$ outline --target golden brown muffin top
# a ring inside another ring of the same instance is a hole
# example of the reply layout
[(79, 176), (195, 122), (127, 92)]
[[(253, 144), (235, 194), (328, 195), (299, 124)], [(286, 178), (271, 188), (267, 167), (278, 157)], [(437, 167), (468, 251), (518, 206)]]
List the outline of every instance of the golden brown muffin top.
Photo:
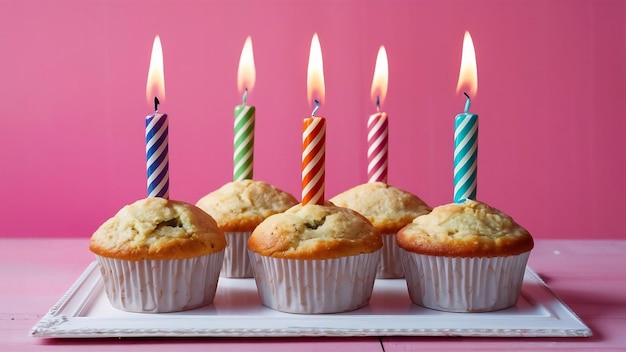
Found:
[(99, 256), (128, 260), (141, 260), (184, 259), (219, 252), (227, 246), (224, 234), (220, 231), (212, 217), (193, 205), (182, 202), (155, 197), (139, 200), (120, 209), (117, 214), (103, 223), (92, 236), (90, 242), (90, 250)]
[(355, 210), (364, 216), (383, 234), (393, 234), (409, 223), (418, 216), (429, 213), (432, 209), (415, 195), (403, 190), (381, 182), (374, 182), (359, 185), (343, 192), (330, 199), (332, 203), (338, 206), (345, 207)]
[(531, 235), (506, 214), (481, 202), (467, 199), (464, 203), (453, 203), (435, 207), (431, 213), (417, 217), (414, 221), (399, 231), (397, 237), (397, 242), (400, 247), (411, 252), (428, 255), (455, 257), (489, 257), (515, 255), (523, 253), (532, 249), (534, 245)]
[(227, 183), (218, 189), (208, 194), (199, 200), (196, 205), (212, 216), (216, 221), (221, 230), (225, 232), (247, 232), (251, 231), (266, 218), (271, 215), (282, 212), (294, 205), (299, 203), (292, 195), (262, 181), (254, 180), (241, 180)]
[(299, 259), (329, 259), (375, 252), (382, 247), (382, 237), (366, 218), (351, 209), (340, 207), (328, 203), (324, 205), (309, 204), (304, 206), (299, 204), (282, 213), (270, 216), (254, 230), (248, 242), (248, 248), (261, 255), (278, 258)]

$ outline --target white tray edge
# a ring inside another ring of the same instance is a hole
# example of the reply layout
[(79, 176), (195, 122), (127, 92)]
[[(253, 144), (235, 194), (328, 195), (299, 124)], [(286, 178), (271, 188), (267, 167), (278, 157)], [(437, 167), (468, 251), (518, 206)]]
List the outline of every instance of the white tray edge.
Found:
[(131, 318), (84, 316), (79, 315), (100, 295), (104, 295), (103, 286), (97, 264), (93, 261), (77, 280), (40, 321), (30, 331), (32, 337), (64, 338), (141, 337), (292, 337), (315, 336), (453, 336), (484, 337), (591, 337), (593, 333), (568, 306), (554, 295), (543, 280), (531, 269), (527, 267), (522, 295), (542, 306), (550, 314), (544, 315), (517, 317), (513, 314), (496, 316), (485, 313), (451, 313), (439, 312), (430, 316), (376, 314), (366, 315), (349, 313), (317, 315), (299, 315), (280, 313), (269, 322), (266, 316), (243, 315), (219, 316), (218, 320), (205, 315), (169, 315), (157, 320), (154, 314), (133, 314)]

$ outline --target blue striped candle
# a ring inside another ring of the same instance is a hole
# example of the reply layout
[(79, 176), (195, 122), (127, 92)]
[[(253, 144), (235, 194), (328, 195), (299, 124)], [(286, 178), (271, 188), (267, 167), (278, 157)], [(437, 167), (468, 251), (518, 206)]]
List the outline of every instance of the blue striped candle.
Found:
[(167, 114), (159, 114), (156, 110), (155, 113), (146, 117), (146, 147), (147, 169), (147, 183), (148, 197), (156, 197), (169, 198), (169, 168), (168, 145), (168, 118)]
[(471, 103), (469, 95), (465, 93), (467, 98), (464, 113), (455, 116), (454, 148), (454, 202), (459, 203), (469, 199), (476, 199), (477, 179), (478, 125), (478, 115), (469, 112), (470, 104)]

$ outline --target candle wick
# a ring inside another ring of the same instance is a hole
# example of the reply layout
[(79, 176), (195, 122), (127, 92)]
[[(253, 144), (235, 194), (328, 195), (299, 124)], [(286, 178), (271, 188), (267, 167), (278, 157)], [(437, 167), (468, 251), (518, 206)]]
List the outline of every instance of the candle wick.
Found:
[(158, 112), (158, 106), (160, 103), (160, 102), (156, 96), (154, 98), (154, 108), (155, 112)]
[(464, 111), (466, 113), (468, 113), (470, 108), (471, 100), (469, 95), (465, 92), (464, 93), (464, 94), (466, 97), (467, 98)]
[(248, 93), (248, 88), (245, 88), (242, 98), (243, 105), (244, 104), (245, 104), (247, 99)]
[(377, 95), (376, 100), (376, 106), (377, 112), (380, 112), (380, 96)]
[(312, 116), (315, 116), (315, 114), (319, 108), (320, 107), (320, 103), (316, 98), (314, 101), (315, 107), (312, 112)]

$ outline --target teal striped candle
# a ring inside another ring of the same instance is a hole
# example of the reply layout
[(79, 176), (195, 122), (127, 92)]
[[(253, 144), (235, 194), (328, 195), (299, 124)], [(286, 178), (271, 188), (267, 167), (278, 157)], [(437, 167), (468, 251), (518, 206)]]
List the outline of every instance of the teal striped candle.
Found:
[(464, 113), (460, 114), (455, 117), (454, 143), (454, 202), (459, 203), (469, 199), (475, 199), (477, 187), (477, 164), (478, 142), (478, 115), (469, 112), (471, 102), (469, 95), (465, 93), (467, 98)]
[(247, 89), (244, 93), (243, 103), (235, 107), (234, 112), (234, 163), (233, 180), (236, 181), (253, 178), (254, 131), (255, 123), (255, 107), (245, 103), (247, 95)]

